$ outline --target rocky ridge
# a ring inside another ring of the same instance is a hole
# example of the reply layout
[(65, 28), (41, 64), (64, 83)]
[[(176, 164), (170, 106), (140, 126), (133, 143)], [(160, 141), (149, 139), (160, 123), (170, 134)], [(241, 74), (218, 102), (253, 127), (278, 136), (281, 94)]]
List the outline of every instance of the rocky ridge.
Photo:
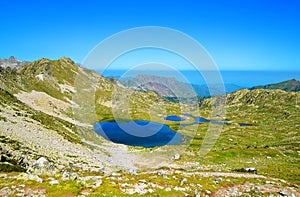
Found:
[(257, 86), (250, 88), (250, 90), (259, 89), (279, 89), (290, 92), (299, 92), (300, 90), (300, 81), (299, 81), (295, 79), (291, 79), (291, 80), (284, 81), (279, 83), (265, 85)]
[(8, 59), (0, 58), (0, 67), (6, 69), (18, 69), (23, 66), (31, 62), (27, 61), (21, 61), (17, 59), (13, 56), (12, 56)]

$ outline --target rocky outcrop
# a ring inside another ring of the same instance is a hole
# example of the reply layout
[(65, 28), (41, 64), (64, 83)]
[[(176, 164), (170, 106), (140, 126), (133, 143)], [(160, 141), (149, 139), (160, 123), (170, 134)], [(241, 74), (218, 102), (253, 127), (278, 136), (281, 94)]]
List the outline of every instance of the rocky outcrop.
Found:
[(13, 56), (12, 56), (8, 59), (0, 58), (0, 67), (7, 69), (17, 69), (31, 62), (25, 61), (21, 61), (17, 59)]

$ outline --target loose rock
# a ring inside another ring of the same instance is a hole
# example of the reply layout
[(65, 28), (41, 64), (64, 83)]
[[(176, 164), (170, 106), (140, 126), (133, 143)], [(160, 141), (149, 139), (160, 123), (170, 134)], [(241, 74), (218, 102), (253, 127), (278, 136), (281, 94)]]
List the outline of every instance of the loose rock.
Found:
[(57, 180), (53, 180), (49, 182), (49, 184), (54, 185), (59, 184), (59, 181)]
[(179, 160), (180, 158), (180, 154), (175, 154), (173, 157), (174, 160)]

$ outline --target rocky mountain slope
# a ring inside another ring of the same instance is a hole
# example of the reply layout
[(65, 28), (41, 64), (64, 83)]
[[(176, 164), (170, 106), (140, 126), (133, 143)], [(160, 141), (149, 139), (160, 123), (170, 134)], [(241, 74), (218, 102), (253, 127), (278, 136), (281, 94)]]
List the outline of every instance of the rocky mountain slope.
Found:
[(289, 80), (274, 84), (270, 84), (266, 85), (257, 86), (250, 88), (251, 90), (258, 89), (279, 89), (290, 92), (299, 92), (300, 90), (300, 81), (299, 81), (295, 79), (290, 79), (292, 80)]
[[(131, 161), (134, 156), (127, 153), (127, 149), (125, 146), (117, 145), (104, 140), (96, 135), (93, 131), (93, 125), (86, 123), (74, 118), (72, 112), (73, 105), (76, 104), (72, 100), (72, 94), (75, 91), (74, 84), (75, 77), (77, 72), (82, 72), (91, 78), (98, 78), (102, 80), (101, 87), (113, 85), (111, 83), (95, 73), (88, 71), (88, 72), (77, 66), (74, 62), (67, 58), (63, 58), (58, 60), (53, 60), (42, 59), (29, 64), (15, 71), (2, 70), (0, 86), (1, 90), (1, 136), (17, 142), (19, 151), (13, 154), (22, 155), (26, 150), (26, 163), (30, 163), (39, 156), (43, 155), (50, 161), (55, 161), (58, 165), (69, 166), (78, 163), (86, 169), (92, 167), (100, 169), (104, 166), (122, 166), (127, 169), (133, 167), (127, 160)], [(1, 146), (6, 146), (5, 150), (15, 150), (14, 144), (6, 144), (1, 143)], [(114, 157), (120, 158), (124, 156), (124, 164), (120, 163), (115, 163)]]
[(27, 61), (21, 61), (17, 59), (13, 56), (12, 56), (8, 59), (0, 58), (0, 67), (6, 69), (17, 69), (31, 62)]

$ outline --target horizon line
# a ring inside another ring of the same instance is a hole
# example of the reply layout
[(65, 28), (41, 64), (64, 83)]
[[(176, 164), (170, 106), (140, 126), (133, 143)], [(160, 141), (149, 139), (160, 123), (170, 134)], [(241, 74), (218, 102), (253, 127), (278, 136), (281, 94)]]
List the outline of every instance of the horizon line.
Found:
[[(200, 72), (204, 71), (208, 71), (212, 72), (221, 71), (221, 72), (226, 71), (236, 72), (236, 71), (253, 72), (258, 72), (256, 71), (263, 72), (300, 72), (300, 70), (281, 70), (277, 69), (271, 70), (262, 70), (256, 69), (258, 70), (252, 69), (254, 70), (240, 69), (221, 69), (217, 70), (200, 70)], [(164, 69), (133, 69), (133, 71), (198, 71), (195, 69), (178, 69), (174, 70)], [(108, 68), (103, 70), (103, 69), (88, 68), (86, 69), (91, 69), (97, 71), (103, 71), (107, 70), (116, 71), (123, 71), (132, 70), (130, 69), (124, 69)]]

